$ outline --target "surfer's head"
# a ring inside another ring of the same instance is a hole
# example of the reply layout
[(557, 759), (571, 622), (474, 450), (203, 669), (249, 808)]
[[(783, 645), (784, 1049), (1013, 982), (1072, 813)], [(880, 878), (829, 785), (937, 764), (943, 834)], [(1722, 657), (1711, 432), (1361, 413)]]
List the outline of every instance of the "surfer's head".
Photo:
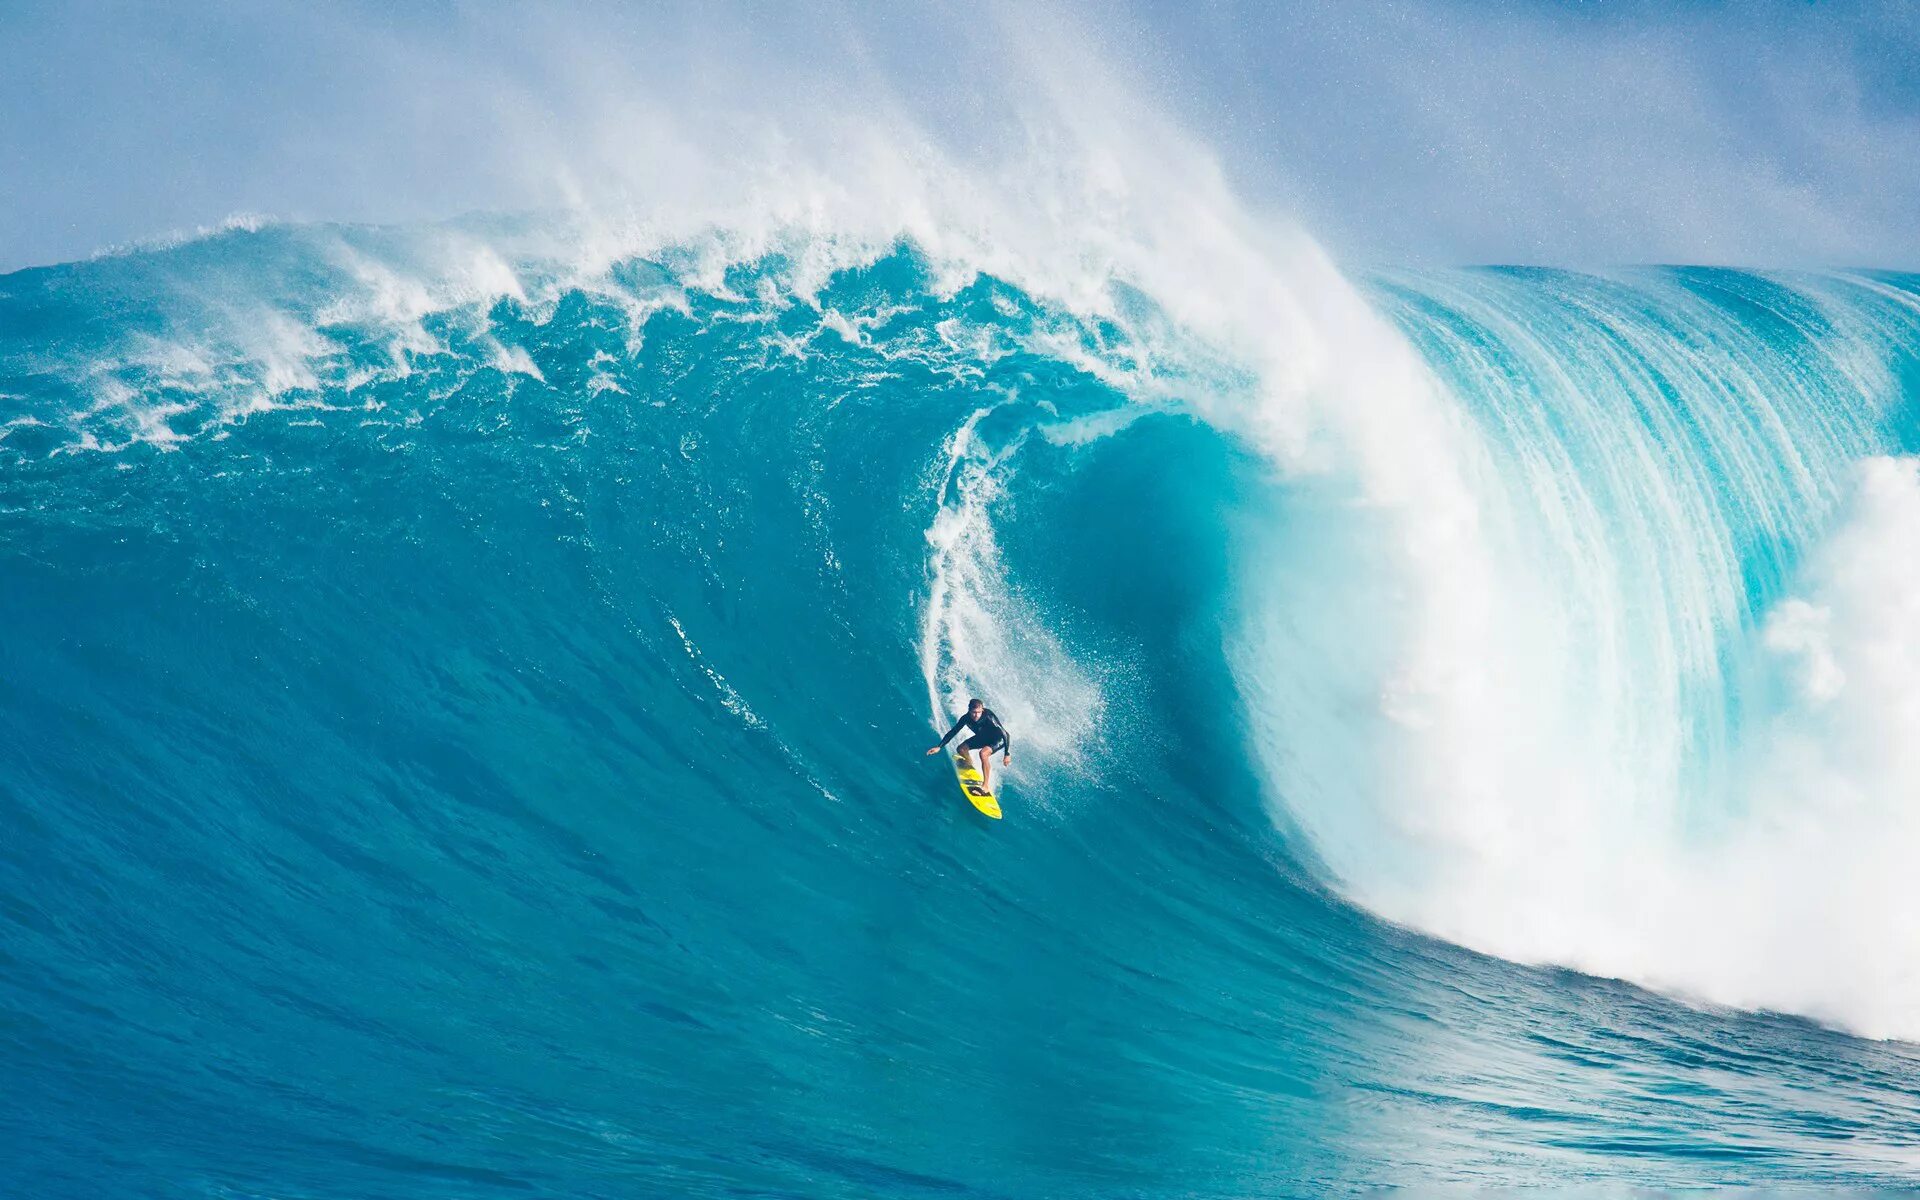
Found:
[(970, 699), (968, 703), (968, 710), (969, 714), (976, 717), (981, 714), (985, 707), (984, 701), (976, 697)]

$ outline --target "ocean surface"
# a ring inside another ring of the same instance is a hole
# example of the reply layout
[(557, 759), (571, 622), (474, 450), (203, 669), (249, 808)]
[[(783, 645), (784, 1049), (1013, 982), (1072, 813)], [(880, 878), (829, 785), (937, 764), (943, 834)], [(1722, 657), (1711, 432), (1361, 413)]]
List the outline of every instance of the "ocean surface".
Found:
[[(400, 228), (252, 224), (0, 277), (0, 1190), (13, 1197), (1303, 1197), (1388, 1185), (1920, 1184), (1920, 761), (1920, 277), (1701, 269), (1337, 271), (1305, 249), (1197, 262), (1194, 287), (1118, 253), (1063, 274), (932, 238), (717, 229), (598, 237), (535, 216)], [(972, 693), (996, 707), (1015, 737), (1000, 823), (979, 818), (926, 747)]]

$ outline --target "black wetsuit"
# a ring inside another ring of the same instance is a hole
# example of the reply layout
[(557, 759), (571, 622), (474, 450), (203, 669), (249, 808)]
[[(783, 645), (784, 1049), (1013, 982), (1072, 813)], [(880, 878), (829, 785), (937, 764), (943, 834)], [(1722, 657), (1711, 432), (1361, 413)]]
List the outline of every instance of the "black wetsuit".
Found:
[(963, 714), (941, 740), (939, 744), (943, 747), (964, 727), (971, 727), (975, 735), (959, 746), (959, 751), (964, 753), (980, 749), (1010, 753), (1010, 736), (992, 709), (984, 709), (978, 718)]

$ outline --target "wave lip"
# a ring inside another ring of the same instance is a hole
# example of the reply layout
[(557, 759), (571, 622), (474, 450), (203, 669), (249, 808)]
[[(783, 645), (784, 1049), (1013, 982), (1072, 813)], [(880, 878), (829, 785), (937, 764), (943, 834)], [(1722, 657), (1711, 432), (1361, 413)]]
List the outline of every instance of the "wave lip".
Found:
[[(1379, 295), (1483, 441), (1486, 465), (1475, 473), (1476, 528), (1492, 568), (1476, 591), (1489, 605), (1485, 624), (1459, 627), (1457, 691), (1440, 709), (1405, 707), (1397, 675), (1377, 668), (1347, 688), (1381, 687), (1371, 754), (1408, 767), (1354, 814), (1348, 796), (1325, 798), (1344, 826), (1340, 840), (1322, 839), (1344, 890), (1388, 916), (1507, 958), (1567, 964), (1719, 1003), (1805, 1013), (1880, 1037), (1914, 1033), (1913, 989), (1887, 964), (1904, 935), (1899, 896), (1866, 899), (1858, 871), (1906, 835), (1890, 798), (1905, 788), (1888, 740), (1875, 779), (1819, 780), (1781, 755), (1809, 756), (1840, 728), (1781, 685), (1779, 652), (1799, 648), (1825, 664), (1797, 592), (1831, 574), (1836, 539), (1861, 563), (1898, 557), (1891, 539), (1867, 550), (1850, 527), (1861, 487), (1887, 494), (1884, 452), (1908, 436), (1900, 380), (1912, 376), (1913, 295), (1885, 279), (1669, 270), (1606, 278), (1559, 272), (1487, 272), (1381, 277)], [(1862, 613), (1861, 636), (1895, 646), (1894, 624)], [(1864, 721), (1841, 740), (1880, 736)]]

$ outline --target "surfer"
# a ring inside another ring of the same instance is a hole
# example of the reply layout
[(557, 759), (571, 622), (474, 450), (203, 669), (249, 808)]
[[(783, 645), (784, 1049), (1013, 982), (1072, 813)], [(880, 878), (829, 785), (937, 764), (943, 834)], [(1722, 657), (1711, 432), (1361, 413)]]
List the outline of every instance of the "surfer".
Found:
[(969, 700), (967, 713), (959, 718), (938, 744), (925, 752), (930, 756), (939, 753), (963, 727), (972, 728), (974, 735), (959, 746), (958, 750), (963, 758), (976, 750), (980, 751), (981, 790), (991, 793), (991, 754), (996, 751), (1003, 752), (1003, 765), (1010, 765), (1010, 736), (995, 713), (986, 707), (983, 700), (973, 697)]

